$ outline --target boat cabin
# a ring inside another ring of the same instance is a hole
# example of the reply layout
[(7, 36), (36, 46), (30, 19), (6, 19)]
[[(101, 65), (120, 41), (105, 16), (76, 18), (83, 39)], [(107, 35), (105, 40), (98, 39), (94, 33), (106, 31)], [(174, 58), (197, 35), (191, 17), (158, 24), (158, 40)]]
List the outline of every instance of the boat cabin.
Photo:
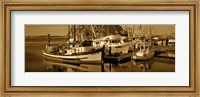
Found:
[(175, 45), (175, 39), (169, 39), (168, 41), (168, 45), (172, 46)]
[(121, 38), (121, 43), (126, 43), (130, 44), (130, 40), (127, 38), (129, 37), (123, 36)]
[(108, 47), (118, 44), (122, 43), (121, 42), (121, 36), (119, 35), (112, 35), (108, 36), (98, 39), (93, 40), (93, 46), (96, 47), (103, 47), (104, 45)]
[(135, 45), (136, 47), (135, 48), (140, 51), (145, 50), (149, 50), (151, 47), (151, 42), (140, 42)]
[(58, 50), (60, 51), (58, 51), (60, 55), (70, 55), (82, 53), (88, 52), (92, 50), (93, 49), (92, 42), (93, 41), (84, 41), (80, 43), (76, 42), (78, 43), (73, 43), (66, 45), (62, 45), (58, 46)]

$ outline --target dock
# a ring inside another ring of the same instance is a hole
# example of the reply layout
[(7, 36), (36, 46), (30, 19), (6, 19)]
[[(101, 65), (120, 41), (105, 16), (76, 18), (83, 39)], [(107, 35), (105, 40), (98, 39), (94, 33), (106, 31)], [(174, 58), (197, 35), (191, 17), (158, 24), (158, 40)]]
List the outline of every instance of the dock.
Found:
[(133, 52), (129, 52), (127, 53), (118, 55), (120, 56), (115, 56), (105, 55), (103, 61), (104, 59), (104, 63), (118, 63), (125, 60), (129, 59), (133, 56)]
[(153, 48), (155, 51), (155, 55), (156, 57), (169, 58), (175, 59), (175, 46), (154, 46)]
[(170, 51), (175, 51), (175, 46), (153, 46), (153, 50), (154, 48), (155, 52), (160, 53), (164, 53)]

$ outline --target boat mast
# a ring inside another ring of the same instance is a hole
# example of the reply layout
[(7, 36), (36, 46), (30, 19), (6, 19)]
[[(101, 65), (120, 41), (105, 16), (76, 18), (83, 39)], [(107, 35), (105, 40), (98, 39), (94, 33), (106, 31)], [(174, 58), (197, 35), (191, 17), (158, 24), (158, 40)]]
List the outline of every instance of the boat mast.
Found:
[(84, 41), (82, 29), (82, 26), (80, 26), (80, 30), (78, 31), (80, 31), (80, 35), (81, 41)]
[[(126, 32), (129, 34), (129, 31), (127, 26), (125, 25)], [(128, 34), (128, 36), (129, 36), (129, 35)]]
[(135, 26), (133, 24), (132, 31), (132, 37), (131, 37), (132, 39), (135, 35), (134, 36), (135, 32)]
[(77, 37), (76, 37), (78, 42), (81, 42), (82, 41), (80, 35), (81, 37), (80, 29), (80, 25), (77, 25), (77, 31), (78, 29), (77, 33), (78, 31)]
[(117, 30), (116, 30), (115, 26), (113, 26), (114, 30), (114, 32), (118, 34)]
[(68, 38), (68, 45), (67, 43), (69, 49), (70, 47), (70, 26), (69, 25), (67, 26), (68, 30), (68, 36), (67, 34)]
[(152, 38), (152, 26), (150, 24), (150, 42)]
[[(139, 28), (140, 26), (140, 35), (143, 37), (144, 34), (142, 30), (142, 26), (140, 24)], [(142, 40), (143, 40), (143, 39), (142, 38)]]
[[(128, 38), (130, 38), (130, 33), (128, 29), (128, 26), (126, 25), (123, 27), (125, 28), (128, 35)], [(126, 32), (122, 33), (125, 34), (125, 33)]]
[(94, 29), (92, 25), (90, 25), (93, 33), (94, 39), (96, 39), (96, 34)]
[(73, 44), (75, 48), (76, 40), (76, 32), (75, 28), (76, 29), (74, 24), (73, 28), (74, 32), (74, 44)]

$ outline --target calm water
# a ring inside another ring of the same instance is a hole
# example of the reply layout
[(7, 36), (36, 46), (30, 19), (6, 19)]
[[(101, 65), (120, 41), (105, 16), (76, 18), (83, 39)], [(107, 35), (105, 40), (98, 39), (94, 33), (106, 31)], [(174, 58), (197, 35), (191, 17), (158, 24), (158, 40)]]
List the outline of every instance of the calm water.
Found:
[[(104, 71), (107, 72), (175, 72), (175, 59), (164, 58), (154, 57), (154, 58), (144, 61), (142, 61), (136, 62), (132, 60), (128, 60), (123, 62), (119, 64), (115, 64), (105, 63), (104, 66)], [(25, 71), (28, 72), (47, 72), (43, 63), (43, 59), (42, 52), (45, 48), (46, 40), (46, 38), (34, 38), (30, 39), (26, 39), (25, 52)], [(101, 65), (87, 64), (80, 64), (80, 66), (79, 67), (89, 71), (90, 72), (102, 72)], [(65, 42), (67, 40), (60, 38), (55, 38), (51, 40), (55, 43)], [(65, 64), (71, 66), (73, 64)], [(77, 69), (76, 71), (78, 71)]]

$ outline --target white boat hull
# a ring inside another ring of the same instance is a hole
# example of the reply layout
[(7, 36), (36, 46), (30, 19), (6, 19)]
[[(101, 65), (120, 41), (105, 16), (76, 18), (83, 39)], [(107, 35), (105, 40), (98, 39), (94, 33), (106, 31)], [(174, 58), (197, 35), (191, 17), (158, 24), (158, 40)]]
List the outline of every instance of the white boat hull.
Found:
[(155, 51), (149, 51), (151, 52), (147, 53), (144, 55), (143, 56), (133, 55), (132, 59), (135, 60), (147, 60), (152, 58), (153, 56), (154, 58)]
[(102, 56), (101, 58), (102, 53), (100, 50), (99, 52), (89, 53), (89, 54), (75, 55), (57, 55), (51, 54), (44, 52), (43, 51), (43, 55), (51, 58), (57, 58), (67, 60), (73, 60), (88, 61), (101, 61), (102, 60)]
[(115, 46), (111, 46), (111, 53), (124, 53), (122, 54), (127, 53), (128, 53), (129, 49), (129, 45), (125, 45), (123, 44), (121, 45)]

